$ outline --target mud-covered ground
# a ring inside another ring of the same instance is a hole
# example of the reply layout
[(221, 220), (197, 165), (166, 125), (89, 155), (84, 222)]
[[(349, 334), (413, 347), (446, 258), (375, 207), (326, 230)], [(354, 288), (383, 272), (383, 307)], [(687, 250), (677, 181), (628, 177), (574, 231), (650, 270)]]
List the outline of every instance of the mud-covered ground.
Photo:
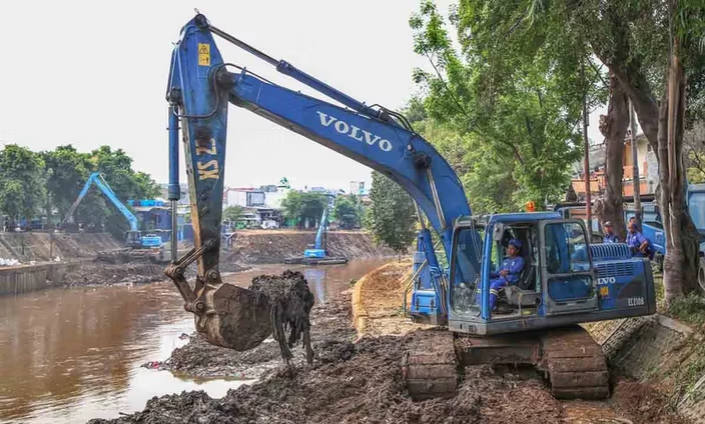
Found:
[[(241, 352), (215, 346), (208, 343), (197, 333), (193, 333), (185, 346), (175, 349), (166, 361), (146, 363), (147, 367), (173, 371), (178, 374), (194, 377), (235, 377), (247, 379), (259, 378), (264, 372), (282, 366), (282, 360), (278, 344), (271, 337), (257, 347), (249, 351)], [(349, 313), (350, 293), (345, 293), (333, 301), (325, 304), (315, 305), (311, 312), (312, 338), (316, 362), (330, 362), (340, 357), (349, 357), (354, 349), (352, 342), (355, 337), (355, 330), (350, 325)], [(298, 343), (292, 351), (294, 355), (293, 364), (303, 367), (305, 360), (303, 347)]]
[(146, 263), (107, 264), (99, 262), (93, 263), (83, 263), (80, 267), (65, 274), (61, 282), (62, 285), (67, 287), (82, 286), (105, 286), (123, 284), (141, 284), (158, 281), (162, 281), (165, 278), (163, 272), (164, 267), (156, 264)]
[(110, 420), (94, 419), (88, 424), (257, 423), (415, 423), (422, 424), (485, 423), (681, 423), (686, 422), (668, 412), (667, 399), (651, 387), (633, 383), (619, 382), (611, 400), (600, 404), (560, 402), (553, 398), (543, 383), (534, 373), (510, 368), (493, 368), (489, 366), (468, 367), (457, 395), (453, 398), (414, 402), (406, 395), (400, 369), (402, 351), (409, 337), (419, 337), (418, 333), (402, 337), (384, 336), (375, 338), (365, 337), (353, 344), (355, 333), (350, 324), (350, 294), (346, 292), (332, 302), (315, 306), (312, 315), (315, 358), (313, 366), (305, 365), (303, 349), (299, 346), (294, 352), (296, 359), (288, 370), (283, 366), (276, 343), (267, 342), (248, 352), (240, 353), (211, 346), (194, 336), (185, 347), (174, 351), (167, 363), (168, 368), (181, 373), (200, 376), (228, 376), (259, 377), (258, 382), (231, 390), (222, 399), (211, 399), (203, 390), (151, 398), (143, 411)]
[[(99, 261), (89, 263), (82, 263), (77, 268), (65, 273), (60, 283), (63, 287), (94, 286), (104, 286), (128, 284), (144, 284), (152, 282), (163, 281), (167, 279), (164, 273), (166, 265), (153, 263), (146, 261), (138, 261), (121, 264), (112, 264)], [(251, 268), (234, 263), (226, 263), (219, 267), (222, 273), (229, 273), (238, 272), (250, 269)], [(185, 275), (190, 282), (196, 276), (197, 270), (196, 265), (192, 265), (186, 269)]]

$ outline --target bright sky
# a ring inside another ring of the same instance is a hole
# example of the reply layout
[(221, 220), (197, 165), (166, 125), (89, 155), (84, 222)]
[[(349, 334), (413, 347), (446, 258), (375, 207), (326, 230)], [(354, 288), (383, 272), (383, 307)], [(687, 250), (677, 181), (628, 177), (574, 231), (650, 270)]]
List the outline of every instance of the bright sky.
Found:
[[(164, 98), (173, 42), (178, 39), (180, 27), (194, 16), (194, 6), (207, 16), (212, 24), (278, 59), (283, 59), (359, 100), (398, 110), (417, 89), (411, 79), (412, 68), (427, 65), (412, 49), (413, 41), (408, 19), (421, 3), (417, 0), (359, 0), (351, 2), (317, 0), (283, 1), (262, 0), (247, 2), (203, 0), (198, 1), (170, 0), (105, 2), (72, 0), (58, 2), (45, 0), (40, 2), (15, 1), (1, 3), (0, 15), (4, 17), (0, 30), (0, 49), (5, 52), (0, 83), (0, 143), (16, 143), (37, 151), (71, 143), (83, 152), (104, 144), (123, 149), (134, 158), (134, 168), (150, 173), (160, 183), (168, 179), (167, 138), (167, 104)], [(230, 106), (225, 178), (227, 186), (238, 187), (276, 183), (285, 176), (294, 187), (317, 186), (348, 189), (351, 180), (370, 181), (370, 169), (240, 108)], [(313, 91), (282, 75), (263, 62), (216, 37), (217, 44), (226, 61), (242, 65), (271, 80), (311, 95)], [(596, 129), (598, 117), (593, 115), (591, 139), (603, 141)], [(454, 0), (437, 1), (443, 11)]]

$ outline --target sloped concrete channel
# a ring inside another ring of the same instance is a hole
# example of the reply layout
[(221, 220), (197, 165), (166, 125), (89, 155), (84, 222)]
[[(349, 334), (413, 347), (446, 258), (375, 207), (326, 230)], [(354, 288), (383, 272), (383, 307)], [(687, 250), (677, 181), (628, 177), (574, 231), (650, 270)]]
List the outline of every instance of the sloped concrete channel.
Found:
[(41, 290), (51, 287), (55, 282), (59, 283), (67, 271), (80, 265), (79, 261), (70, 263), (53, 263), (21, 266), (5, 268), (0, 268), (0, 295), (17, 295), (37, 290)]
[[(618, 370), (621, 374), (639, 381), (657, 383), (672, 378), (676, 369), (698, 360), (702, 360), (696, 346), (703, 343), (701, 334), (686, 325), (660, 314), (649, 317), (642, 317), (600, 322), (586, 326), (595, 340), (600, 344), (609, 361), (612, 368)], [(692, 386), (688, 388), (684, 394), (674, 396), (673, 404), (680, 413), (697, 424), (705, 424), (705, 373)]]

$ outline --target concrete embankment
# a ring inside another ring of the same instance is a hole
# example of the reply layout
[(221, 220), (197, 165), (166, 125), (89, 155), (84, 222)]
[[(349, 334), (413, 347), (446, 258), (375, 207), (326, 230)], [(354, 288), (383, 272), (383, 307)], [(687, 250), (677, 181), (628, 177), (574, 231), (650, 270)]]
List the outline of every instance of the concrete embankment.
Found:
[(660, 314), (649, 317), (642, 317), (607, 321), (586, 325), (592, 336), (602, 347), (613, 370), (633, 380), (661, 388), (668, 397), (668, 406), (698, 424), (705, 424), (705, 346), (702, 328), (694, 328)]
[(47, 288), (61, 281), (66, 273), (71, 269), (78, 267), (79, 263), (47, 263), (49, 264), (31, 265), (4, 268), (0, 268), (0, 295), (14, 295)]
[(43, 233), (31, 232), (29, 233), (0, 233), (0, 258), (9, 259), (16, 259), (22, 263), (33, 261), (40, 262), (51, 261), (58, 257), (62, 260), (81, 258), (95, 257), (96, 252), (102, 250), (116, 249), (122, 246), (108, 233)]
[(52, 233), (35, 233), (0, 233), (0, 258), (18, 260), (22, 265), (0, 268), (0, 295), (14, 295), (52, 287), (60, 284), (67, 273), (81, 267), (83, 262), (92, 260), (100, 250), (116, 249), (120, 247), (119, 243), (106, 233), (86, 233), (74, 234)]

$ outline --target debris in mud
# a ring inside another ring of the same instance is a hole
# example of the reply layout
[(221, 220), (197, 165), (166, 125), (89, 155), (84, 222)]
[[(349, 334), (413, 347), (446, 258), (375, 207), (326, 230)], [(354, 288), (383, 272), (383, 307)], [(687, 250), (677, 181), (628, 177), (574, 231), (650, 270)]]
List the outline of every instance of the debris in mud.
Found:
[[(271, 320), (273, 328), (273, 336), (279, 345), (282, 357), (287, 364), (293, 356), (290, 350), (303, 336), (303, 344), (306, 350), (307, 363), (312, 364), (313, 358), (310, 336), (310, 312), (314, 304), (314, 297), (302, 273), (295, 271), (285, 270), (281, 276), (263, 275), (253, 278), (252, 283), (249, 289), (266, 295), (271, 309)], [(287, 339), (286, 331), (290, 332)]]
[[(529, 422), (560, 423), (560, 405), (539, 381), (522, 379), (508, 374), (498, 375), (488, 365), (466, 370), (465, 380), (455, 398), (413, 402), (405, 393), (400, 364), (405, 339), (398, 337), (365, 338), (354, 344), (355, 331), (350, 326), (350, 292), (330, 302), (314, 307), (311, 314), (315, 358), (313, 367), (307, 367), (300, 358), (287, 369), (281, 367), (276, 343), (266, 342), (249, 352), (238, 352), (209, 345), (198, 336), (193, 336), (187, 345), (175, 351), (166, 363), (174, 370), (187, 370), (193, 363), (192, 371), (203, 370), (220, 361), (220, 366), (260, 366), (262, 362), (277, 365), (265, 371), (257, 384), (241, 386), (221, 399), (212, 399), (202, 392), (187, 392), (151, 399), (144, 411), (112, 420), (92, 420), (90, 424), (185, 423), (348, 423), (367, 422), (424, 423), (428, 424), (476, 422), (490, 423)], [(303, 349), (297, 346), (294, 352), (298, 357), (303, 356)]]
[(165, 279), (162, 266), (156, 264), (146, 263), (129, 263), (112, 265), (106, 264), (84, 264), (80, 268), (66, 273), (62, 280), (62, 285), (67, 287), (80, 286), (105, 286), (121, 284), (142, 284), (152, 282), (161, 281)]
[(625, 413), (636, 424), (686, 424), (690, 421), (676, 413), (673, 407), (669, 403), (669, 397), (656, 387), (639, 382), (621, 381), (616, 386), (612, 401), (615, 405), (617, 409)]
[[(386, 336), (359, 341), (348, 360), (331, 363), (318, 363), (305, 371), (298, 367), (292, 371), (280, 368), (268, 372), (262, 382), (232, 390), (223, 399), (211, 399), (202, 392), (193, 392), (154, 398), (149, 401), (144, 411), (110, 421), (93, 419), (90, 424), (173, 423), (347, 423), (369, 422), (422, 423), (431, 424), (477, 422), (490, 423), (527, 422), (560, 423), (560, 405), (538, 381), (507, 378), (494, 374), (490, 366), (473, 367), (456, 397), (447, 400), (437, 399), (421, 402), (412, 402), (404, 392), (404, 385), (399, 365), (404, 342), (402, 338)], [(338, 349), (342, 344), (323, 344), (322, 348)]]
[[(264, 372), (281, 366), (281, 354), (278, 345), (270, 338), (255, 348), (244, 352), (240, 352), (210, 344), (197, 333), (193, 333), (187, 344), (174, 350), (169, 358), (156, 369), (167, 369), (179, 374), (194, 377), (234, 377), (252, 379), (259, 378)], [(350, 323), (350, 292), (346, 292), (326, 303), (314, 305), (310, 313), (312, 346), (314, 351), (314, 362), (328, 363), (350, 359), (355, 348), (351, 342), (355, 337), (355, 332)], [(295, 365), (304, 365), (305, 349), (298, 344), (292, 350)]]

